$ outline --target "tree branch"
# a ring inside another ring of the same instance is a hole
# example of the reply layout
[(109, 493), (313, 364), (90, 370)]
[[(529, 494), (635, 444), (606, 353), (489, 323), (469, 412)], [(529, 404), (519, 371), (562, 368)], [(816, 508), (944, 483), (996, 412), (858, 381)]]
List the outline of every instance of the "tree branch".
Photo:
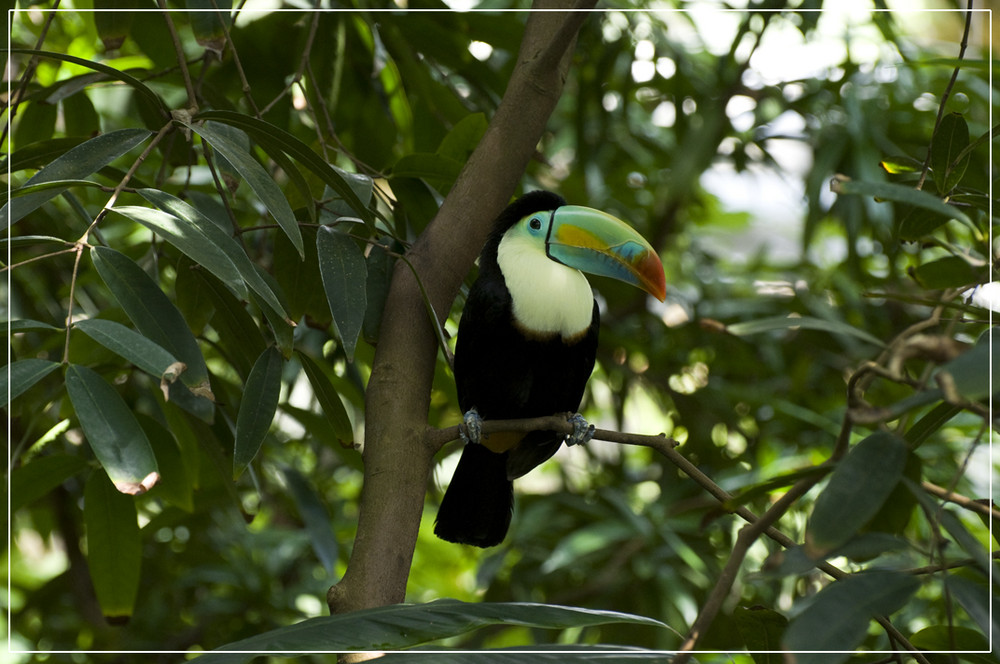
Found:
[[(561, 93), (577, 31), (585, 16), (557, 11), (531, 13), (527, 20), (518, 58), (505, 94), (484, 136), (463, 169), (436, 216), (407, 253), (409, 264), (396, 263), (366, 395), (365, 423), (364, 478), (357, 535), (344, 578), (329, 590), (327, 599), (331, 612), (337, 613), (403, 602), (428, 480), (437, 448), (425, 441), (430, 389), (436, 365), (437, 342), (427, 314), (428, 306), (440, 316), (446, 315), (497, 214), (511, 197), (534, 151)], [(570, 10), (593, 6), (597, 0), (537, 0), (534, 8)], [(417, 282), (424, 284), (426, 303)]]

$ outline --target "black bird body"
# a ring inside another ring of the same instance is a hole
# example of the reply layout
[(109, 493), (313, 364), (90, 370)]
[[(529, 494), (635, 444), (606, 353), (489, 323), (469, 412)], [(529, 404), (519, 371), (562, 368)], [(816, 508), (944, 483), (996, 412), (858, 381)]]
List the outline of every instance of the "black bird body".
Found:
[[(516, 242), (504, 238), (546, 233), (534, 221), (555, 225), (555, 210), (566, 205), (563, 198), (548, 192), (532, 192), (517, 200), (502, 213), (480, 256), (480, 273), (469, 293), (459, 325), (454, 367), (459, 404), (465, 414), (474, 408), (483, 420), (514, 419), (577, 412), (595, 362), (600, 319), (599, 310), (586, 279), (576, 270), (538, 248), (538, 255), (525, 258), (511, 248)], [(552, 456), (567, 436), (553, 431), (537, 431), (526, 434), (494, 433), (466, 445), (438, 512), (435, 533), (444, 540), (486, 547), (501, 543), (507, 533), (513, 505), (512, 482)], [(550, 317), (549, 305), (558, 314)]]

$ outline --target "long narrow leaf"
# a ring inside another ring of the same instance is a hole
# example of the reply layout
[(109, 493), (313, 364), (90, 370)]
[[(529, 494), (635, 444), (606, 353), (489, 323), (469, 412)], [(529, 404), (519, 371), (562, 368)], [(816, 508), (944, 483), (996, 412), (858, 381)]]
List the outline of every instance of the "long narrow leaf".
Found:
[(303, 252), (303, 242), (298, 223), (288, 202), (280, 188), (266, 171), (251, 154), (231, 140), (220, 131), (208, 125), (188, 124), (184, 124), (200, 136), (229, 161), (248, 183), (302, 256)]
[(75, 326), (100, 344), (119, 355), (155, 378), (162, 379), (167, 371), (179, 362), (172, 354), (161, 346), (135, 331), (115, 321), (99, 319), (90, 319), (77, 322)]
[[(836, 180), (834, 186), (836, 193), (840, 194), (870, 196), (882, 200), (897, 202), (917, 207), (940, 216), (940, 225), (951, 219), (956, 219), (967, 225), (972, 226), (972, 222), (966, 214), (958, 208), (948, 204), (933, 194), (901, 184), (882, 182), (873, 182), (854, 180)], [(900, 234), (905, 239), (917, 239), (901, 227)], [(922, 228), (922, 232), (928, 232), (934, 229)]]
[(528, 603), (467, 603), (450, 600), (439, 600), (428, 604), (410, 605), (394, 605), (336, 615), (315, 618), (222, 646), (220, 651), (246, 651), (246, 653), (207, 653), (197, 659), (203, 664), (247, 662), (253, 657), (253, 652), (312, 651), (336, 651), (405, 648), (460, 634), (491, 625), (516, 625), (537, 628), (560, 629), (614, 623), (634, 624), (665, 628), (664, 624), (652, 618), (610, 611)]
[(69, 396), (89, 444), (118, 491), (132, 495), (144, 493), (159, 480), (157, 464), (146, 435), (136, 420), (131, 410), (115, 389), (94, 371), (80, 365), (69, 365), (66, 374), (66, 385)]
[(109, 622), (123, 622), (132, 614), (139, 588), (141, 561), (141, 543), (134, 498), (117, 493), (105, 473), (98, 470), (89, 477), (84, 489), (84, 516), (87, 538), (87, 558), (90, 575), (99, 604)]
[(308, 532), (313, 549), (321, 563), (328, 572), (332, 573), (337, 560), (338, 544), (331, 526), (331, 516), (317, 493), (302, 474), (293, 468), (284, 468), (283, 472), (288, 489)]
[(286, 316), (285, 310), (274, 291), (260, 275), (242, 246), (225, 232), (210, 218), (195, 207), (160, 190), (145, 188), (137, 192), (165, 212), (173, 215), (194, 227), (202, 234), (206, 241), (212, 244), (228, 257), (246, 285), (277, 313)]
[(234, 291), (243, 300), (248, 297), (245, 283), (232, 261), (196, 227), (186, 223), (171, 214), (154, 209), (138, 206), (120, 206), (112, 210), (148, 228), (175, 246), (186, 255), (215, 275)]
[[(72, 148), (54, 160), (29, 179), (24, 186), (30, 186), (57, 181), (82, 180), (128, 152), (147, 139), (152, 134), (146, 129), (122, 129), (102, 134)], [(13, 198), (0, 210), (0, 227), (5, 228), (14, 223), (64, 191), (66, 187), (57, 187)]]
[(281, 150), (311, 170), (338, 193), (365, 223), (374, 231), (374, 216), (368, 208), (366, 203), (362, 202), (349, 183), (331, 166), (304, 143), (288, 132), (270, 123), (239, 113), (228, 111), (207, 111), (196, 116), (200, 120), (212, 120), (241, 128), (254, 138), (262, 148), (270, 154), (275, 150)]
[(300, 352), (298, 356), (311, 386), (319, 404), (336, 437), (343, 443), (353, 443), (353, 430), (346, 410), (330, 380), (318, 365), (307, 355)]
[(36, 358), (28, 358), (23, 360), (16, 360), (6, 367), (0, 380), (0, 387), (4, 395), (6, 406), (32, 386), (60, 366), (58, 362)]
[(352, 237), (327, 227), (320, 227), (317, 237), (317, 250), (321, 277), (335, 325), (349, 361), (353, 361), (354, 352), (364, 319), (367, 302), (366, 286), (367, 266), (362, 252)]
[(10, 508), (12, 513), (47, 494), (71, 477), (89, 467), (89, 462), (84, 455), (53, 454), (53, 455), (37, 457), (26, 464), (14, 469), (10, 476)]
[(838, 334), (852, 336), (880, 347), (885, 346), (884, 342), (865, 331), (839, 321), (808, 317), (777, 316), (728, 325), (725, 330), (737, 336), (744, 336), (767, 331), (798, 328), (817, 330)]
[(283, 364), (281, 354), (277, 348), (272, 346), (265, 350), (258, 358), (247, 379), (236, 423), (234, 462), (234, 479), (238, 477), (256, 455), (260, 448), (272, 422), (279, 398), (281, 371)]

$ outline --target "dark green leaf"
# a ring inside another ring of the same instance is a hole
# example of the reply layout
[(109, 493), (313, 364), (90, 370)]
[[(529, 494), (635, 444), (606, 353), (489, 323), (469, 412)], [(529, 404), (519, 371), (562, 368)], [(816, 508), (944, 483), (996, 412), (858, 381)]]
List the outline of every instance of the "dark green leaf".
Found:
[[(359, 217), (358, 213), (350, 201), (346, 199), (327, 184), (324, 191), (324, 200), (323, 211), (334, 218), (325, 221), (329, 223), (341, 217)], [(349, 173), (332, 165), (334, 171), (348, 186), (362, 203), (367, 206), (372, 197), (374, 185), (372, 178), (363, 174)]]
[(321, 563), (328, 572), (332, 573), (337, 560), (338, 544), (331, 527), (331, 518), (321, 499), (305, 477), (295, 469), (285, 467), (283, 471), (288, 488), (308, 532), (313, 549)]
[(246, 286), (234, 264), (220, 248), (212, 242), (196, 227), (171, 214), (150, 208), (135, 206), (120, 206), (112, 210), (150, 229), (175, 246), (194, 261), (214, 274), (235, 292), (240, 297), (244, 299), (248, 297)]
[(208, 653), (200, 657), (204, 664), (245, 662), (252, 658), (255, 651), (270, 651), (274, 652), (312, 650), (331, 651), (404, 648), (460, 634), (489, 625), (520, 625), (539, 628), (557, 629), (614, 623), (636, 624), (665, 628), (665, 624), (650, 618), (619, 612), (527, 603), (467, 603), (450, 600), (439, 600), (428, 604), (416, 605), (398, 604), (344, 614), (315, 618), (222, 646), (220, 651), (246, 651), (246, 654)]
[(933, 625), (922, 629), (911, 636), (909, 642), (919, 649), (933, 653), (954, 652), (963, 652), (959, 661), (975, 664), (996, 664), (996, 659), (990, 656), (990, 646), (986, 636), (972, 629), (963, 627), (942, 625)]
[(26, 104), (23, 110), (19, 109), (13, 137), (13, 145), (22, 146), (51, 139), (54, 133), (58, 112), (57, 104), (46, 101), (34, 101)]
[(221, 131), (207, 124), (201, 125), (185, 123), (185, 125), (200, 136), (229, 161), (254, 191), (299, 252), (303, 256), (303, 244), (297, 221), (292, 210), (279, 186), (250, 153), (233, 141)]
[[(284, 308), (274, 291), (258, 271), (243, 247), (200, 210), (171, 195), (159, 190), (146, 188), (139, 191), (141, 195), (162, 210), (172, 215), (196, 230), (196, 236), (215, 247), (227, 257), (246, 286), (260, 297), (266, 305), (281, 316), (285, 316)], [(246, 298), (246, 291), (241, 284), (234, 291)], [(223, 282), (229, 284), (226, 279), (219, 275)]]
[[(865, 636), (870, 619), (876, 616), (890, 614), (904, 604), (920, 585), (919, 580), (911, 575), (887, 570), (875, 570), (851, 575), (833, 582), (817, 594), (811, 604), (788, 625), (783, 638), (783, 648), (799, 653), (796, 657), (797, 664), (811, 664), (815, 662), (827, 664), (843, 661), (850, 657), (850, 651), (857, 647)], [(828, 651), (844, 651), (835, 655)]]
[(416, 153), (401, 157), (392, 168), (392, 178), (417, 178), (427, 180), (435, 184), (446, 183), (451, 183), (457, 178), (463, 166), (463, 162), (435, 153)]
[(226, 357), (242, 379), (246, 379), (258, 357), (266, 349), (267, 343), (256, 322), (246, 309), (219, 280), (203, 272), (196, 271), (192, 276), (192, 282), (207, 299), (214, 311), (210, 323), (217, 333), (226, 350)]
[(116, 50), (122, 46), (131, 29), (134, 12), (122, 10), (133, 9), (138, 5), (134, 0), (92, 0), (95, 11), (90, 14), (93, 18), (96, 29), (106, 51)]
[(166, 378), (171, 380), (180, 373), (174, 365), (178, 362), (172, 354), (151, 340), (129, 328), (115, 321), (99, 319), (90, 319), (77, 322), (74, 326), (108, 349), (124, 358), (142, 370), (159, 379), (163, 378), (168, 369), (172, 369), (172, 375)]
[(336, 437), (344, 443), (353, 443), (353, 430), (349, 417), (339, 396), (329, 379), (320, 367), (307, 355), (300, 352), (298, 356), (319, 404)]
[(481, 113), (471, 113), (453, 126), (442, 141), (437, 151), (439, 155), (459, 162), (464, 163), (478, 144), (486, 130), (488, 125), (485, 114)]
[(93, 451), (118, 491), (132, 495), (144, 493), (159, 480), (157, 464), (148, 440), (129, 407), (114, 388), (95, 372), (83, 366), (71, 365), (66, 370), (66, 385), (68, 394), (85, 435)]
[(372, 346), (377, 343), (383, 312), (389, 289), (395, 257), (390, 254), (388, 250), (379, 245), (372, 245), (367, 258), (366, 297), (366, 310), (363, 325), (363, 336)]
[(97, 136), (101, 130), (100, 118), (86, 91), (81, 91), (65, 98), (61, 103), (62, 113), (66, 126), (67, 135), (90, 136)]
[(150, 416), (143, 414), (137, 414), (138, 421), (146, 434), (156, 458), (161, 475), (161, 481), (151, 490), (151, 496), (158, 496), (188, 512), (192, 512), (194, 508), (193, 493), (193, 478), (189, 473), (178, 444), (171, 432)]
[(6, 398), (6, 406), (32, 386), (46, 376), (59, 368), (60, 364), (53, 361), (36, 358), (29, 358), (21, 360), (16, 360), (6, 367), (0, 380), (0, 385)]
[(967, 153), (959, 160), (959, 156), (970, 143), (969, 129), (964, 117), (958, 113), (949, 113), (944, 116), (934, 134), (931, 145), (931, 159), (930, 164), (934, 181), (939, 191), (946, 195), (959, 183), (967, 168), (971, 155)]
[[(938, 215), (938, 226), (952, 219), (956, 219), (972, 227), (972, 222), (966, 214), (955, 206), (949, 205), (933, 194), (901, 184), (880, 182), (871, 182), (856, 180), (835, 180), (833, 187), (837, 194), (869, 196), (882, 200), (907, 204)], [(905, 240), (915, 240), (934, 229), (921, 226), (919, 235), (911, 228), (906, 228), (902, 224), (898, 231), (901, 238)]]
[(935, 432), (962, 409), (958, 406), (947, 403), (940, 403), (909, 428), (904, 436), (911, 449), (915, 449), (928, 439)]
[[(208, 383), (208, 371), (203, 357), (195, 339), (180, 313), (154, 281), (133, 261), (123, 254), (106, 247), (94, 247), (90, 253), (98, 272), (129, 318), (141, 334), (161, 346), (186, 365), (187, 369), (181, 376), (181, 382), (193, 389), (200, 400), (211, 399), (211, 393)], [(205, 415), (211, 416), (211, 403), (206, 402), (196, 414), (204, 419)]]
[[(141, 129), (121, 129), (100, 135), (74, 147), (55, 159), (29, 179), (24, 185), (32, 185), (61, 180), (82, 180), (133, 149), (149, 137), (151, 132)], [(10, 200), (0, 212), (0, 222), (3, 228), (18, 221), (60, 193), (64, 189), (50, 189)]]
[(827, 485), (817, 499), (807, 526), (805, 540), (807, 553), (814, 558), (820, 558), (847, 542), (876, 515), (901, 478), (909, 451), (903, 441), (890, 433), (878, 432), (857, 443), (839, 463), (832, 474)]
[(736, 607), (733, 616), (738, 630), (746, 648), (752, 654), (755, 664), (783, 664), (783, 658), (781, 654), (766, 652), (781, 650), (781, 637), (788, 623), (787, 618), (776, 611), (760, 607)]
[(974, 580), (968, 576), (950, 575), (947, 579), (948, 588), (962, 607), (976, 623), (984, 634), (988, 634), (994, 645), (1000, 640), (1000, 624), (995, 617), (1000, 614), (1000, 600), (995, 594), (990, 592), (990, 588), (986, 579)]
[(972, 348), (942, 366), (934, 377), (939, 385), (943, 382), (953, 388), (960, 397), (972, 401), (981, 400), (991, 395), (991, 376), (1000, 375), (1000, 338), (991, 343), (987, 334)]
[(359, 216), (374, 231), (374, 216), (365, 203), (361, 201), (349, 182), (345, 181), (335, 169), (305, 144), (288, 132), (270, 123), (239, 113), (227, 111), (210, 111), (198, 115), (198, 119), (213, 120), (241, 128), (249, 134), (269, 155), (277, 149), (284, 152), (312, 171), (337, 192), (347, 203), (354, 215)]
[(317, 237), (317, 252), (321, 277), (334, 322), (349, 361), (353, 361), (354, 352), (364, 319), (367, 304), (366, 285), (367, 269), (364, 255), (353, 238), (328, 227), (320, 227)]
[(79, 473), (89, 466), (85, 457), (62, 454), (37, 457), (23, 466), (14, 469), (10, 477), (10, 494), (11, 498), (10, 509), (14, 512), (47, 494), (71, 477)]
[(918, 283), (925, 288), (931, 290), (961, 287), (980, 282), (985, 266), (977, 267), (971, 264), (968, 259), (961, 256), (949, 256), (922, 264), (912, 269), (911, 274)]
[(101, 610), (110, 622), (123, 622), (132, 614), (139, 587), (141, 563), (141, 541), (134, 499), (117, 492), (103, 471), (97, 470), (90, 475), (84, 488), (84, 517), (87, 539), (87, 558), (90, 575)]
[(304, 239), (305, 259), (300, 260), (295, 249), (283, 234), (278, 234), (275, 239), (274, 254), (274, 276), (288, 301), (288, 311), (290, 319), (298, 321), (307, 316), (311, 323), (322, 327), (328, 327), (332, 320), (325, 295), (317, 285), (321, 283), (316, 246), (316, 228), (307, 227), (302, 229)]
[(247, 379), (236, 422), (235, 445), (233, 464), (234, 479), (238, 477), (257, 454), (269, 429), (277, 407), (281, 384), (281, 372), (283, 365), (281, 354), (277, 348), (272, 346), (265, 350), (257, 360)]
[(224, 0), (185, 0), (185, 5), (190, 9), (199, 10), (190, 13), (191, 26), (198, 44), (212, 51), (220, 57), (225, 46), (226, 41), (225, 34), (231, 22), (229, 11), (231, 3)]

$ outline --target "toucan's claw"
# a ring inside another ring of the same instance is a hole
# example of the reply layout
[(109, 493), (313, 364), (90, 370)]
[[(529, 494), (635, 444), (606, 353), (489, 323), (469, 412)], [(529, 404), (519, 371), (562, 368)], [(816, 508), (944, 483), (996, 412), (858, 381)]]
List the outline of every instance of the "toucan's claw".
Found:
[(595, 426), (588, 423), (581, 414), (577, 413), (567, 418), (567, 421), (572, 424), (574, 429), (573, 433), (568, 436), (566, 442), (567, 446), (573, 446), (587, 443), (594, 437), (595, 431)]
[(482, 427), (483, 419), (479, 414), (475, 407), (473, 407), (463, 415), (463, 422), (460, 428), (460, 436), (464, 443), (480, 444), (482, 436)]

